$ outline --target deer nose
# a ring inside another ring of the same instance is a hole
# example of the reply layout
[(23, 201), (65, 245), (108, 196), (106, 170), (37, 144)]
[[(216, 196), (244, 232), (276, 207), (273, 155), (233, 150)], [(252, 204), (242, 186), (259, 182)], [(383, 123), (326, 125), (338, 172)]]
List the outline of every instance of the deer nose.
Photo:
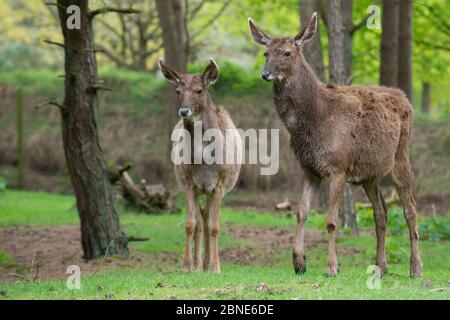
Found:
[(263, 80), (269, 81), (273, 79), (273, 76), (272, 76), (270, 71), (263, 70), (261, 75)]
[(191, 115), (191, 111), (190, 108), (186, 107), (181, 107), (179, 110), (179, 115), (182, 117), (186, 117)]

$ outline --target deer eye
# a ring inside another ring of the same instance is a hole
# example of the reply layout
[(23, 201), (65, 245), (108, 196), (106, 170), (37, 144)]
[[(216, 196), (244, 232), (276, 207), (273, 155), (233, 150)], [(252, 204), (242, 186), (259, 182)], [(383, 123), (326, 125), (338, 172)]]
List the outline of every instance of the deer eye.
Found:
[(288, 57), (291, 56), (291, 51), (286, 51), (284, 54), (284, 56)]
[(198, 89), (194, 92), (199, 95), (202, 94), (202, 89)]
[(269, 55), (268, 52), (264, 52), (263, 56), (264, 55), (266, 57)]
[(179, 96), (181, 92), (181, 91), (178, 87), (176, 90), (176, 92)]

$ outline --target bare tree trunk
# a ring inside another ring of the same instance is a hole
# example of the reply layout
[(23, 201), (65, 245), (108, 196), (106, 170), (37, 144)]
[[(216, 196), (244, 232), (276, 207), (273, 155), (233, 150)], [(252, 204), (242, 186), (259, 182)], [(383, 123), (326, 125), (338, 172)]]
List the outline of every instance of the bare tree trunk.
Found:
[(339, 214), (341, 221), (342, 227), (346, 228), (350, 228), (358, 234), (357, 224), (357, 220), (356, 222), (357, 215), (353, 196), (351, 186), (347, 183), (345, 187), (344, 194), (343, 198), (344, 200), (339, 210)]
[(183, 8), (181, 0), (156, 0), (156, 6), (158, 13), (159, 20), (162, 31), (163, 43), (164, 41), (165, 57), (166, 63), (183, 74), (186, 70), (187, 61), (186, 48), (186, 40), (183, 21)]
[(398, 61), (398, 85), (405, 93), (410, 101), (412, 101), (412, 5), (413, 7), (412, 0), (401, 0), (399, 8), (399, 45), (398, 52), (399, 50)]
[(430, 112), (431, 98), (431, 87), (430, 83), (426, 82), (422, 82), (422, 112), (426, 114), (429, 114)]
[[(341, 4), (341, 0), (329, 0), (327, 3), (327, 13), (328, 22), (327, 26), (328, 30), (329, 53), (330, 69), (330, 77), (331, 83), (338, 84), (346, 84), (345, 61), (344, 48), (344, 31), (342, 18), (340, 13), (342, 9)], [(339, 214), (342, 220), (355, 231), (357, 231), (356, 220), (356, 211), (350, 185), (346, 184), (342, 202), (339, 210)]]
[(328, 23), (327, 27), (328, 31), (329, 53), (330, 69), (330, 82), (334, 84), (345, 84), (345, 71), (344, 64), (345, 66), (344, 53), (344, 40), (342, 16), (341, 15), (341, 0), (329, 0), (327, 3), (327, 11)]
[(341, 2), (342, 21), (343, 27), (343, 31), (344, 43), (343, 41), (344, 49), (344, 65), (345, 83), (349, 82), (352, 76), (353, 56), (353, 27), (354, 29), (353, 20), (353, 0), (345, 0)]
[[(308, 45), (303, 48), (303, 53), (307, 62), (312, 68), (316, 75), (321, 81), (325, 81), (324, 65), (323, 58), (322, 46), (320, 34), (320, 26), (317, 31), (315, 36)], [(317, 0), (299, 0), (299, 9), (301, 21), (301, 25), (302, 29), (306, 27), (309, 23), (313, 12), (318, 10), (316, 4)]]
[[(82, 246), (85, 259), (92, 259), (114, 254), (127, 255), (128, 251), (127, 245), (128, 237), (123, 233), (115, 207), (112, 187), (109, 178), (99, 141), (97, 117), (98, 111), (97, 80), (97, 67), (94, 49), (92, 28), (89, 15), (88, 0), (58, 0), (58, 9), (62, 31), (64, 38), (65, 64), (65, 98), (64, 103), (61, 107), (63, 143), (67, 165), (76, 197), (76, 202), (81, 224), (81, 230)], [(66, 12), (66, 8), (74, 4), (80, 7), (81, 15), (81, 29), (68, 30), (66, 22), (69, 16)]]
[(399, 28), (399, 0), (383, 0), (382, 27), (381, 50), (380, 75), (380, 84), (385, 86), (396, 87), (398, 86), (398, 60), (399, 54), (398, 50)]
[[(166, 63), (181, 73), (185, 73), (187, 65), (187, 45), (186, 32), (184, 22), (183, 8), (181, 0), (156, 0), (156, 6), (158, 13), (159, 20), (162, 31)], [(168, 93), (168, 101), (170, 105), (167, 109), (167, 125), (169, 137), (168, 142), (166, 156), (167, 163), (170, 163), (172, 144), (170, 140), (170, 135), (174, 126), (176, 125), (177, 115), (176, 110), (177, 96), (174, 90), (170, 90)], [(172, 181), (172, 171), (171, 166), (167, 166), (166, 182)]]

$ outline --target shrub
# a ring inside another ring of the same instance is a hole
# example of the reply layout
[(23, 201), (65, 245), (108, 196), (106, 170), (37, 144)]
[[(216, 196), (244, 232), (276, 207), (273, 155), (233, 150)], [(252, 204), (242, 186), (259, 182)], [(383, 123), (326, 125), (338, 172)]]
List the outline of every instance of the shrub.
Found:
[(442, 150), (445, 154), (450, 155), (450, 132), (445, 132), (440, 136), (439, 140), (442, 147)]
[(0, 193), (3, 193), (5, 191), (6, 187), (6, 180), (2, 177), (0, 175)]
[(388, 238), (386, 242), (386, 258), (389, 263), (396, 264), (403, 263), (407, 261), (408, 261), (409, 254), (409, 250), (403, 245), (399, 243), (394, 239), (396, 238)]
[(419, 229), (419, 234), (422, 239), (433, 241), (450, 240), (450, 216), (439, 216), (435, 215), (435, 216), (425, 218), (421, 221)]
[[(238, 95), (244, 92), (247, 94), (250, 93), (267, 92), (268, 89), (270, 93), (270, 84), (266, 83), (260, 79), (259, 73), (241, 68), (241, 67), (231, 62), (225, 60), (218, 63), (220, 67), (220, 77), (218, 82), (210, 89), (214, 92), (221, 94), (234, 95)], [(192, 73), (202, 73), (206, 65), (203, 64), (190, 65), (187, 72)]]

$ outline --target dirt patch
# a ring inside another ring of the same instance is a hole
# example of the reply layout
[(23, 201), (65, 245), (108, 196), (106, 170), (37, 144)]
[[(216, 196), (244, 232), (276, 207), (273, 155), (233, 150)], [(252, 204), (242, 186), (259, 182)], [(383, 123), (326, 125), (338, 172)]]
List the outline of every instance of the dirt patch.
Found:
[[(126, 267), (134, 269), (145, 268), (150, 268), (159, 272), (169, 272), (176, 271), (182, 258), (180, 254), (172, 252), (158, 253), (136, 253), (131, 246), (132, 253), (128, 259), (109, 257), (88, 262), (82, 259), (81, 240), (79, 227), (75, 226), (47, 227), (26, 227), (22, 226), (5, 229), (0, 229), (0, 250), (5, 252), (14, 259), (14, 263), (9, 266), (0, 269), (0, 282), (20, 280), (18, 276), (11, 275), (17, 274), (33, 280), (38, 269), (36, 280), (67, 279), (66, 269), (69, 265), (79, 265), (82, 275), (98, 273)], [(235, 225), (226, 225), (227, 231), (232, 237), (243, 241), (243, 245), (237, 248), (222, 248), (220, 252), (221, 261), (245, 265), (256, 264), (269, 266), (276, 262), (280, 252), (291, 250), (295, 231), (294, 228), (273, 228), (247, 227)], [(326, 240), (320, 230), (305, 229), (305, 245), (307, 249), (318, 247), (326, 249)], [(359, 253), (346, 248), (338, 248), (339, 254), (355, 254)]]
[(64, 226), (51, 228), (31, 227), (17, 227), (5, 229), (0, 229), (0, 249), (14, 258), (14, 264), (6, 268), (0, 269), (0, 282), (16, 280), (20, 278), (11, 274), (17, 273), (31, 279), (35, 277), (38, 268), (37, 280), (62, 279), (67, 278), (66, 270), (69, 265), (79, 265), (83, 274), (91, 274), (122, 267), (137, 268), (144, 266), (152, 266), (161, 271), (167, 271), (169, 267), (175, 268), (179, 258), (177, 253), (166, 253), (154, 254), (134, 253), (127, 259), (114, 258), (110, 257), (93, 261), (85, 261), (82, 257), (80, 230), (78, 226)]
[[(250, 227), (246, 227), (235, 225), (228, 225), (228, 231), (234, 238), (245, 241), (245, 245), (241, 248), (228, 248), (221, 251), (222, 258), (226, 261), (231, 261), (237, 264), (252, 264), (256, 262), (265, 265), (269, 265), (275, 262), (280, 252), (287, 250), (291, 250), (293, 244), (295, 229)], [(304, 239), (306, 248), (321, 246), (326, 244), (326, 240), (323, 238), (320, 230), (306, 229)]]

